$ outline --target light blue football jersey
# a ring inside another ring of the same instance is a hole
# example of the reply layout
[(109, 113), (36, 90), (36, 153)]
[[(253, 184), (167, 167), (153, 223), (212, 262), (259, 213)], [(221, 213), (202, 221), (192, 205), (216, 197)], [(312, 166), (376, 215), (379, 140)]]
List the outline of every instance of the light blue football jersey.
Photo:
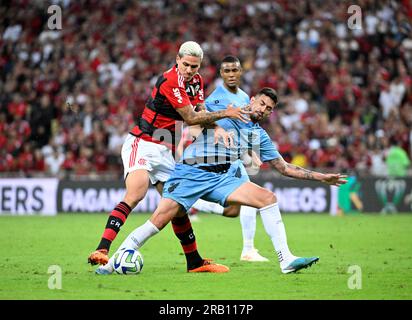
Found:
[[(204, 165), (205, 163), (212, 165), (218, 163), (233, 162), (241, 158), (242, 155), (249, 150), (254, 151), (260, 158), (264, 162), (272, 160), (281, 156), (276, 149), (266, 131), (257, 123), (250, 122), (246, 123), (239, 120), (225, 118), (216, 122), (218, 125), (227, 131), (233, 132), (234, 136), (234, 146), (230, 148), (225, 147), (223, 141), (214, 144), (214, 129), (204, 129), (202, 133), (197, 137), (193, 143), (186, 148), (180, 160), (182, 163)], [(243, 90), (239, 89), (237, 94), (230, 93), (222, 84), (216, 88), (209, 96), (205, 102), (207, 110), (212, 112), (226, 109), (229, 103), (236, 107), (244, 107), (249, 103), (250, 98)]]

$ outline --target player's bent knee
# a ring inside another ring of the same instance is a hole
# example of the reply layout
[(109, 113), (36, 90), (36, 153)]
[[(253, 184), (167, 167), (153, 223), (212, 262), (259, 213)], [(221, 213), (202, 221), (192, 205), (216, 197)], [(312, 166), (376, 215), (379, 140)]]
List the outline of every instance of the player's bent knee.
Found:
[(240, 213), (240, 206), (232, 206), (234, 205), (227, 207), (224, 209), (223, 216), (227, 217), (232, 218), (238, 217)]
[(265, 207), (275, 203), (277, 202), (277, 198), (275, 194), (274, 193), (270, 191), (265, 189), (265, 191), (266, 192), (262, 193), (262, 206), (260, 207)]

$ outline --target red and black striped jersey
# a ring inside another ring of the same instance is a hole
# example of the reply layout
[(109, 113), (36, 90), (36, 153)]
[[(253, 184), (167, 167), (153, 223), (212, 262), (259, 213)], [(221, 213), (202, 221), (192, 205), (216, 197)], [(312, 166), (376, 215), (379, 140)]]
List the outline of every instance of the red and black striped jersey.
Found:
[(204, 103), (204, 93), (202, 77), (197, 73), (190, 82), (185, 82), (183, 76), (180, 74), (177, 65), (165, 72), (159, 77), (153, 90), (145, 105), (142, 115), (138, 120), (137, 124), (130, 133), (147, 141), (164, 144), (174, 150), (176, 138), (176, 121), (183, 120), (176, 109), (190, 105), (194, 107), (199, 103)]

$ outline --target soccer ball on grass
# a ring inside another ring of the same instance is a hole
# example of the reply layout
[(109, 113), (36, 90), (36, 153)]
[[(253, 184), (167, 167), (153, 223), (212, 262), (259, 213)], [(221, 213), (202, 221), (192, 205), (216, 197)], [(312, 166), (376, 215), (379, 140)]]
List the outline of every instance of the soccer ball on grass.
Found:
[(116, 273), (121, 274), (129, 275), (136, 274), (140, 273), (143, 267), (143, 257), (141, 253), (137, 250), (124, 248), (115, 253), (114, 268)]

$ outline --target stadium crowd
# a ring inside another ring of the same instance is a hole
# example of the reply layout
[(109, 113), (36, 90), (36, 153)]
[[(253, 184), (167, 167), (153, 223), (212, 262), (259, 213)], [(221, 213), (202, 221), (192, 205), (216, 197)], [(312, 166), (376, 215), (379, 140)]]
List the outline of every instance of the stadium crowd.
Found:
[[(122, 177), (120, 149), (124, 139), (142, 110), (159, 73), (173, 64), (178, 47), (183, 41), (194, 40), (201, 44), (205, 55), (200, 71), (208, 94), (220, 80), (218, 75), (219, 61), (227, 54), (239, 56), (244, 69), (242, 88), (251, 96), (264, 86), (275, 87), (281, 98), (281, 103), (268, 122), (264, 124), (284, 158), (303, 167), (355, 171), (359, 174), (387, 175), (392, 147), (409, 160), (412, 155), (412, 5), (410, 1), (357, 1), (362, 11), (362, 29), (348, 28), (348, 8), (354, 1), (241, 1), (223, 0), (219, 1), (157, 0), (152, 1), (76, 0), (51, 1), (62, 8), (62, 30), (49, 30), (47, 7), (44, 1), (12, 0), (0, 8), (0, 174), (17, 176), (100, 177)], [(407, 160), (402, 174), (406, 174), (409, 165)]]

